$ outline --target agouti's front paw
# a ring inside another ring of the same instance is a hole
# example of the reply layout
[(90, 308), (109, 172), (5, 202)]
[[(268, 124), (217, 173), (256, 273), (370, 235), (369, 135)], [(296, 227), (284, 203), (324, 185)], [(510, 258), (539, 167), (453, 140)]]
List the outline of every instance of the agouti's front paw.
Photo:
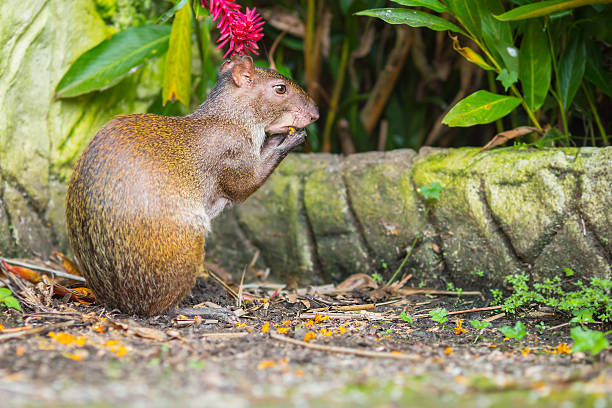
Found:
[(293, 132), (290, 130), (280, 147), (289, 151), (304, 143), (306, 139), (306, 131), (302, 129), (303, 130), (293, 130)]

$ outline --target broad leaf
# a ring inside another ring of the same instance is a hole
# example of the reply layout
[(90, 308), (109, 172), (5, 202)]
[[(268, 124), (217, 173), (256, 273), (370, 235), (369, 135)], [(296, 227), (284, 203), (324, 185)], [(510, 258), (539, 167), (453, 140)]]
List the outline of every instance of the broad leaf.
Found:
[(97, 90), (101, 90), (109, 88), (149, 60), (167, 52), (170, 33), (170, 27), (165, 25), (159, 26), (150, 25), (126, 29), (116, 34), (111, 38), (102, 42), (79, 57), (70, 67), (56, 87), (56, 97), (73, 97)]
[(591, 4), (604, 3), (610, 3), (610, 0), (547, 0), (521, 6), (502, 14), (494, 16), (499, 20), (504, 21), (520, 20), (544, 16), (570, 9)]
[(587, 80), (593, 84), (600, 90), (612, 98), (612, 79), (609, 71), (603, 66), (603, 56), (597, 44), (593, 41), (588, 41), (586, 45), (587, 49), (587, 61), (584, 75)]
[(565, 109), (569, 107), (582, 81), (585, 69), (586, 55), (586, 47), (582, 36), (575, 32), (570, 36), (570, 40), (567, 47), (561, 56), (559, 62), (559, 75), (560, 95), (562, 103)]
[[(488, 48), (500, 66), (508, 71), (506, 78), (518, 78), (519, 67), (518, 60), (518, 51), (514, 46), (510, 23), (498, 21), (493, 17), (491, 13), (496, 13), (503, 12), (504, 8), (500, 0), (477, 0), (481, 2), (481, 15), (480, 24), (481, 22), (482, 35)], [(505, 81), (505, 85), (509, 82)]]
[(503, 68), (500, 72), (496, 78), (499, 82), (501, 82), (504, 87), (505, 91), (507, 91), (510, 86), (511, 86), (518, 81), (518, 72), (512, 72), (505, 68)]
[(437, 0), (391, 0), (394, 2), (405, 6), (409, 6), (424, 7), (440, 13), (444, 12), (448, 12), (448, 8)]
[(451, 14), (466, 28), (471, 35), (480, 38), (482, 33), (480, 20), (481, 10), (481, 0), (468, 1), (466, 0), (449, 0), (446, 2)]
[(551, 57), (542, 22), (539, 19), (526, 22), (525, 31), (521, 44), (519, 55), (519, 75), (522, 85), (524, 98), (527, 105), (532, 111), (538, 110), (542, 105), (548, 93), (551, 81), (551, 74), (552, 70)]
[(376, 17), (377, 17), (391, 24), (405, 24), (414, 27), (427, 27), (436, 31), (443, 31), (448, 30), (464, 34), (463, 30), (454, 24), (440, 17), (424, 12), (415, 10), (400, 8), (383, 8), (379, 9), (373, 9), (361, 11), (355, 14)]
[(462, 127), (475, 125), (489, 123), (505, 116), (520, 104), (521, 99), (516, 97), (495, 94), (484, 90), (481, 90), (474, 93), (460, 101), (452, 108), (444, 118), (442, 123), (453, 127), (458, 126)]
[(165, 62), (164, 77), (162, 93), (163, 104), (165, 105), (167, 101), (179, 101), (189, 107), (191, 88), (191, 33), (192, 29), (191, 20), (191, 11), (190, 7), (184, 7), (176, 13), (172, 26), (169, 47)]
[(588, 329), (589, 328), (584, 329), (580, 327), (573, 327), (570, 332), (572, 338), (574, 342), (572, 349), (573, 352), (588, 352), (596, 356), (600, 352), (610, 347), (610, 345), (603, 332), (596, 331)]

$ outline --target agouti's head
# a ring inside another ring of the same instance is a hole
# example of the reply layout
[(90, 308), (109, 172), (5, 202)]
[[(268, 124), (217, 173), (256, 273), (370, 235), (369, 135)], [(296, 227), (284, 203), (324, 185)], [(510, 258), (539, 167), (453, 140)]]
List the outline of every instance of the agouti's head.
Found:
[(273, 70), (254, 66), (251, 56), (242, 56), (225, 62), (221, 66), (219, 79), (209, 98), (216, 99), (224, 93), (226, 99), (231, 99), (234, 112), (247, 122), (258, 122), (252, 124), (263, 127), (266, 133), (271, 134), (288, 133), (291, 127), (301, 129), (318, 119), (319, 115), (318, 108), (312, 99), (300, 86), (290, 79)]

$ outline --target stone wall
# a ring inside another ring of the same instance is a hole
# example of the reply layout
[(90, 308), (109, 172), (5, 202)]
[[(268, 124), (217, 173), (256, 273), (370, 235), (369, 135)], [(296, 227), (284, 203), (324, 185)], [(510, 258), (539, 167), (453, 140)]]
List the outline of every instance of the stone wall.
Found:
[[(213, 233), (207, 239), (207, 255), (237, 274), (250, 261), (256, 250), (260, 249), (259, 268), (269, 268), (273, 277), (283, 280), (297, 279), (303, 284), (337, 281), (355, 272), (379, 272), (388, 278), (397, 267), (416, 238), (416, 246), (405, 268), (414, 275), (413, 282), (430, 285), (453, 281), (458, 287), (499, 286), (507, 274), (524, 271), (538, 280), (564, 273), (564, 267), (574, 270), (577, 277), (611, 277), (612, 241), (612, 148), (552, 149), (504, 149), (481, 153), (468, 148), (452, 150), (423, 149), (418, 155), (412, 150), (358, 154), (344, 158), (332, 155), (290, 155), (264, 186), (242, 205), (222, 215), (213, 226)], [(417, 192), (419, 187), (439, 180), (444, 188), (441, 199), (425, 211), (427, 204)]]

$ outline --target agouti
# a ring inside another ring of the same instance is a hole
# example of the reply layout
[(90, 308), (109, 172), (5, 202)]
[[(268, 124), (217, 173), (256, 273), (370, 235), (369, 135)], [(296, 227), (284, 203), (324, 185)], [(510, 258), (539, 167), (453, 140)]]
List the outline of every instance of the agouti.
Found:
[(221, 68), (218, 81), (208, 97), (193, 114), (183, 117), (165, 117), (152, 114), (135, 114), (116, 117), (97, 132), (78, 160), (67, 189), (66, 215), (69, 240), (84, 276), (99, 301), (122, 312), (147, 316), (161, 313), (179, 302), (194, 286), (196, 276), (204, 267), (204, 242), (206, 233), (211, 230), (211, 222), (224, 208), (243, 201), (259, 188), (289, 152), (304, 142), (306, 134), (303, 128), (318, 118), (318, 110), (312, 99), (294, 82), (273, 70), (254, 67), (252, 58), (245, 56), (226, 61)]

